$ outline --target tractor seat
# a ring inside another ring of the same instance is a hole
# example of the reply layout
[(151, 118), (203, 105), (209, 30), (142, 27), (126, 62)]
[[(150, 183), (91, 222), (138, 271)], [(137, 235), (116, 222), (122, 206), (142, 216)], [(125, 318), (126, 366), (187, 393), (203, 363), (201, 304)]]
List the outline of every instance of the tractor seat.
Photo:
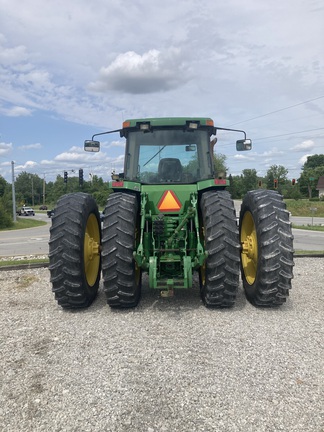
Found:
[(176, 158), (164, 158), (160, 160), (158, 168), (158, 173), (160, 181), (170, 182), (174, 182), (181, 181), (182, 173), (182, 166), (180, 160)]

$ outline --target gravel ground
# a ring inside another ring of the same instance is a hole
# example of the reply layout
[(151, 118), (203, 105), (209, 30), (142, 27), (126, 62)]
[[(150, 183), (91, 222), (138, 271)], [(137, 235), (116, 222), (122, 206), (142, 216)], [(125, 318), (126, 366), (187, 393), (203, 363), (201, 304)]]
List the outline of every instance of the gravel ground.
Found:
[(177, 292), (174, 298), (159, 298), (158, 293), (149, 289), (144, 279), (142, 302), (135, 310), (115, 311), (106, 306), (103, 291), (89, 309), (76, 312), (63, 311), (56, 303), (51, 292), (48, 269), (0, 271), (1, 311), (0, 315), (1, 333), (0, 360), (1, 378), (0, 431), (147, 431), (196, 431), (293, 432), (324, 431), (323, 414), (323, 287), (324, 259), (300, 258), (296, 261), (294, 282), (290, 298), (282, 308), (268, 310), (256, 309), (247, 302), (241, 288), (235, 308), (228, 310), (208, 310), (200, 302), (197, 286), (191, 290)]

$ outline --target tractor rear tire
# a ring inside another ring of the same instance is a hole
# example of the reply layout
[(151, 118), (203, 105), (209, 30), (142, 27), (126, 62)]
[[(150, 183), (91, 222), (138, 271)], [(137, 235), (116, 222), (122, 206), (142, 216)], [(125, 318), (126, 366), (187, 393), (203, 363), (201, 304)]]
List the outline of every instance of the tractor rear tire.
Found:
[(136, 247), (136, 237), (139, 231), (138, 228), (139, 217), (138, 212), (138, 203), (136, 195), (122, 192), (111, 193), (108, 199), (104, 214), (102, 248), (102, 268), (104, 284), (104, 289), (109, 306), (115, 308), (127, 308), (134, 307), (138, 304), (141, 294), (141, 269), (137, 267), (133, 254)]
[(201, 297), (206, 307), (213, 308), (228, 308), (234, 305), (239, 285), (239, 273), (240, 259), (238, 230), (234, 205), (230, 195), (227, 191), (208, 191), (202, 194), (200, 207), (202, 216), (203, 226), (203, 234), (206, 252), (209, 253), (204, 265), (200, 270), (200, 279)]
[(52, 220), (52, 225), (50, 229), (49, 252), (49, 261), (50, 279), (52, 283), (52, 290), (59, 305), (65, 309), (83, 308), (89, 306), (96, 296), (99, 285), (101, 266), (100, 256), (101, 228), (98, 208), (96, 202), (90, 195), (83, 193), (73, 193), (61, 197), (57, 203)]
[(271, 307), (282, 305), (288, 296), (293, 276), (293, 239), (288, 211), (281, 195), (275, 191), (261, 190), (255, 190), (247, 193), (243, 200), (240, 213), (240, 241), (242, 246), (241, 257), (241, 271), (244, 289), (248, 300), (256, 306)]

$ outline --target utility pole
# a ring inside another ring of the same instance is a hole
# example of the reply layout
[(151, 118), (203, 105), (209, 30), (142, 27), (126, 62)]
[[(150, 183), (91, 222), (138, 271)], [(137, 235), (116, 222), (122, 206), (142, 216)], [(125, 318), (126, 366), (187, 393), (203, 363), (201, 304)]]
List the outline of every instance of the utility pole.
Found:
[(43, 184), (43, 205), (45, 205), (45, 190), (46, 186), (45, 175), (44, 173)]
[(33, 179), (33, 174), (31, 174), (31, 179), (32, 193), (32, 207), (34, 207), (34, 194)]
[(16, 205), (15, 188), (15, 184), (14, 167), (14, 161), (11, 162), (12, 166), (12, 193), (13, 211), (13, 221), (16, 222)]

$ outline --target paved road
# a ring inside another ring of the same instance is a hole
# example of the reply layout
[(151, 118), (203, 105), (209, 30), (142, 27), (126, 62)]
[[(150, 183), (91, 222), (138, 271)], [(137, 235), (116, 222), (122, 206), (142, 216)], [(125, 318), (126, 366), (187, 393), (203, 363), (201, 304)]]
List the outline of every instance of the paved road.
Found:
[(304, 225), (306, 226), (311, 225), (309, 226), (316, 225), (324, 225), (324, 218), (322, 217), (305, 217), (291, 216), (290, 219), (293, 224), (298, 225)]
[(52, 220), (48, 218), (46, 214), (36, 214), (36, 216), (31, 218), (41, 220), (48, 222), (47, 225), (15, 231), (4, 231), (0, 232), (0, 256), (34, 255), (44, 255), (48, 254), (49, 228)]
[[(294, 250), (319, 251), (324, 251), (324, 232), (312, 231), (305, 230), (299, 229), (293, 229), (294, 241)], [(303, 217), (291, 216), (290, 219), (293, 224), (301, 226), (304, 225), (324, 225), (324, 217)], [(241, 205), (241, 200), (234, 200), (235, 208), (238, 217), (239, 216)]]
[[(43, 214), (35, 215), (35, 218), (49, 222), (44, 226), (22, 230), (12, 231), (4, 231), (0, 232), (0, 256), (35, 255), (47, 255), (48, 251), (49, 229), (51, 221), (47, 216)], [(319, 232), (297, 229), (293, 229), (294, 238), (294, 250), (301, 250), (324, 251), (324, 232)], [(316, 224), (321, 223), (316, 220)]]
[(294, 241), (294, 250), (319, 251), (324, 251), (324, 232), (313, 231), (298, 229), (293, 229)]

